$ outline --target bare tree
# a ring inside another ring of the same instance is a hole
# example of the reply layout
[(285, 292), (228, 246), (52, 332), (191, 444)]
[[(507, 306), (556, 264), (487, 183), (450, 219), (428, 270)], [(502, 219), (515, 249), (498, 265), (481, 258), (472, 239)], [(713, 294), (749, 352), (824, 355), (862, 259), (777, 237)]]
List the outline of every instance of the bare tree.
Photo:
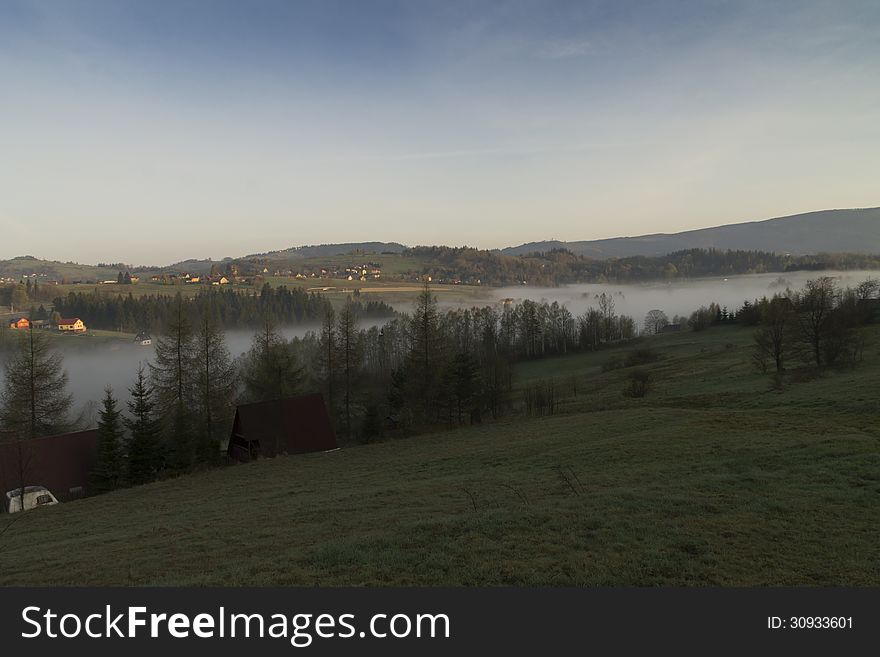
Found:
[(776, 371), (780, 372), (784, 370), (785, 355), (792, 341), (792, 330), (795, 324), (796, 316), (790, 300), (784, 297), (776, 297), (763, 308), (761, 323), (755, 335), (756, 361), (760, 363), (770, 358), (775, 364)]
[(800, 333), (802, 342), (809, 351), (812, 360), (818, 368), (824, 364), (823, 355), (823, 349), (832, 313), (834, 309), (837, 291), (834, 281), (831, 277), (821, 277), (817, 279), (808, 281), (804, 289), (798, 298), (798, 312)]
[(646, 314), (644, 322), (644, 332), (648, 335), (655, 335), (660, 333), (664, 327), (668, 325), (669, 323), (667, 315), (661, 310), (657, 309), (653, 309)]

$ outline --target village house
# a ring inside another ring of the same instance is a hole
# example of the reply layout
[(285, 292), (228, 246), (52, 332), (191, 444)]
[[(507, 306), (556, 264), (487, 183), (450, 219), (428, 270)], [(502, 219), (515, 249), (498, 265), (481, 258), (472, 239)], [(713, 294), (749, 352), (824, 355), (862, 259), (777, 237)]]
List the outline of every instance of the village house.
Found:
[(86, 327), (83, 321), (79, 318), (63, 318), (58, 321), (57, 325), (58, 331), (81, 333), (86, 331)]
[(22, 330), (30, 328), (30, 323), (28, 319), (24, 317), (20, 318), (9, 323), (9, 329)]
[(135, 343), (141, 346), (148, 346), (152, 344), (152, 340), (150, 334), (143, 332), (139, 332), (136, 336), (134, 340)]

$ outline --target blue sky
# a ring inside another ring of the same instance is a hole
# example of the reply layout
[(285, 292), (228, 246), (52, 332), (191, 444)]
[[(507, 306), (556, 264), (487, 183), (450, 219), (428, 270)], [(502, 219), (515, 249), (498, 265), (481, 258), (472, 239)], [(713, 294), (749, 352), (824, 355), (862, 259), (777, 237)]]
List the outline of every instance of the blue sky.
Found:
[(599, 2), (259, 1), (0, 0), (0, 259), (25, 253), (64, 260), (166, 263), (187, 257), (220, 257), (313, 243), (366, 240), (501, 246), (542, 239), (585, 239), (680, 230), (827, 208), (880, 205), (880, 2), (791, 2)]

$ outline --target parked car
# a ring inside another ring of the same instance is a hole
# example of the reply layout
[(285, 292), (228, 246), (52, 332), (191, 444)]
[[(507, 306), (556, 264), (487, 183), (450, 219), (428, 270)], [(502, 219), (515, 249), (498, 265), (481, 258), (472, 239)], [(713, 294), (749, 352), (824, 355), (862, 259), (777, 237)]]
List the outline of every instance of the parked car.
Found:
[[(22, 497), (20, 488), (6, 492), (6, 509), (8, 513), (15, 513), (24, 510), (28, 510), (43, 506), (55, 505), (59, 503), (53, 494), (46, 488), (42, 486), (25, 486), (24, 493)], [(22, 501), (24, 508), (22, 510)]]

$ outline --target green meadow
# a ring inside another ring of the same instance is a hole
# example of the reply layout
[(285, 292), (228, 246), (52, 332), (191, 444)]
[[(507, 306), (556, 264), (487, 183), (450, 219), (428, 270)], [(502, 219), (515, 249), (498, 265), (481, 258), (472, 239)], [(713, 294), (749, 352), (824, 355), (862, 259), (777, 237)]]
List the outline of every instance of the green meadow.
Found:
[[(518, 409), (525, 390), (552, 382), (558, 401), (555, 414), (529, 418), (520, 412), (498, 422), (344, 448), (334, 452), (276, 458), (221, 468), (14, 516), (0, 516), (0, 585), (506, 585), (591, 586), (880, 585), (880, 411), (880, 326), (866, 328), (863, 361), (853, 368), (827, 371), (792, 370), (779, 384), (751, 364), (751, 330), (722, 328), (650, 338), (626, 347), (522, 363), (516, 367), (512, 404)], [(650, 347), (658, 360), (639, 367), (650, 371), (654, 385), (646, 397), (635, 399), (620, 394), (633, 368), (606, 369), (636, 347)]]

